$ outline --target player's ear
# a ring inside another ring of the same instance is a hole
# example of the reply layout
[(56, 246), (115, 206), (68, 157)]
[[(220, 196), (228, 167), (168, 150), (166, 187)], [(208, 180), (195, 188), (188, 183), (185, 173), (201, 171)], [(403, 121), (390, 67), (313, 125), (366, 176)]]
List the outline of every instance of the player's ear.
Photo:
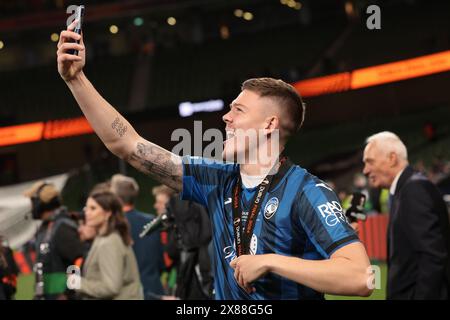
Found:
[(278, 116), (277, 116), (273, 115), (275, 116), (270, 116), (265, 119), (265, 121), (264, 134), (268, 135), (272, 133), (273, 133), (274, 130), (279, 129), (280, 129), (280, 122)]

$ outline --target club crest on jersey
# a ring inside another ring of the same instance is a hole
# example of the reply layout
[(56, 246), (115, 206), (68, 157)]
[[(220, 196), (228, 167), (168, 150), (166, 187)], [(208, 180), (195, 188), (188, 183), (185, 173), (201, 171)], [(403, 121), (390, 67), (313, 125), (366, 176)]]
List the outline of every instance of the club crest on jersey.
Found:
[(270, 219), (275, 213), (277, 210), (279, 205), (279, 201), (278, 198), (274, 197), (270, 199), (269, 199), (264, 208), (264, 216), (266, 219)]

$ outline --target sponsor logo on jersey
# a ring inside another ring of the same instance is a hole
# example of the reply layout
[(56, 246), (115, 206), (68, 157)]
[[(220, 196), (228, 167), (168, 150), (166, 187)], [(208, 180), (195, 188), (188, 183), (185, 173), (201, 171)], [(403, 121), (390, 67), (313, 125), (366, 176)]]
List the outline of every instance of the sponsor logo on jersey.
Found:
[[(235, 259), (237, 257), (236, 254), (235, 244), (231, 245), (233, 246), (227, 246), (223, 248), (224, 259), (227, 260), (231, 261)], [(249, 254), (254, 255), (256, 254), (258, 245), (258, 240), (257, 236), (253, 233), (250, 243)]]
[(324, 204), (322, 204), (317, 207), (325, 221), (325, 222), (328, 226), (332, 227), (342, 222), (347, 222), (341, 206), (338, 201), (330, 201), (332, 202), (327, 202)]

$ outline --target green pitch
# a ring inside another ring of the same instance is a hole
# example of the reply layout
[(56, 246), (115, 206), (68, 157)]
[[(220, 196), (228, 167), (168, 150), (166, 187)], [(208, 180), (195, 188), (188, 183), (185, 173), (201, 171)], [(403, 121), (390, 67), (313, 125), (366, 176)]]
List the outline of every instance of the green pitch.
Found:
[[(340, 296), (326, 295), (326, 300), (384, 300), (385, 298), (386, 277), (387, 273), (387, 268), (385, 263), (371, 262), (381, 267), (381, 289), (375, 289), (370, 297), (365, 298)], [(33, 297), (34, 275), (30, 274), (31, 275), (22, 275), (18, 277), (18, 286), (16, 296), (16, 300), (31, 300)]]

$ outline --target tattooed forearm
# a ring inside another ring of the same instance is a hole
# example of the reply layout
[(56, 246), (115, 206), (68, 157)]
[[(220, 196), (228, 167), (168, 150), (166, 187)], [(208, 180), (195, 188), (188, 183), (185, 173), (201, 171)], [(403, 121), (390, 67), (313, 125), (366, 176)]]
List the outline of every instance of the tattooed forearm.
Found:
[(148, 143), (138, 142), (135, 150), (128, 160), (132, 164), (145, 173), (151, 176), (162, 183), (167, 185), (181, 192), (182, 184), (182, 168), (181, 159), (179, 163), (172, 153), (158, 146)]
[(121, 122), (119, 117), (115, 117), (117, 118), (112, 122), (111, 126), (113, 130), (114, 129), (120, 137), (123, 137), (127, 130), (127, 127), (122, 121)]

